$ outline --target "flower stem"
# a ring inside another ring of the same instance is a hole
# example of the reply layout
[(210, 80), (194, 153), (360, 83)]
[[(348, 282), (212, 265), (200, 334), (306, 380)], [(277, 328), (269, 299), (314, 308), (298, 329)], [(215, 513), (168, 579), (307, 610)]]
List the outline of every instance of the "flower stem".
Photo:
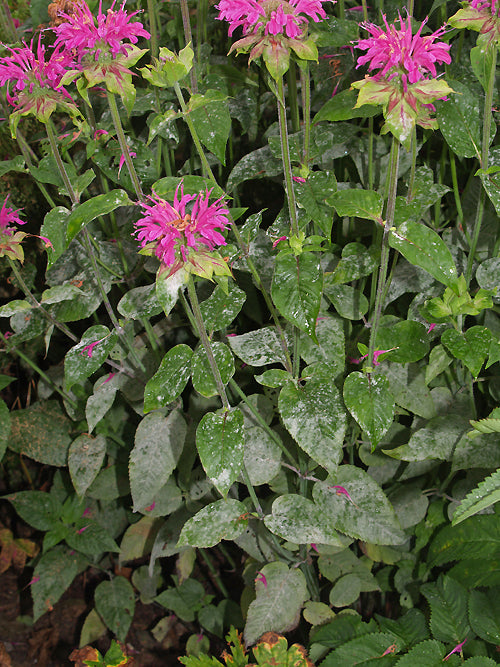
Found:
[[(180, 0), (181, 13), (182, 17), (184, 32), (185, 41), (186, 45), (189, 44), (193, 45), (192, 33), (191, 29), (189, 13), (188, 0)], [(190, 74), (191, 90), (193, 94), (198, 92), (197, 80), (194, 66), (191, 69)]]
[(411, 143), (412, 159), (411, 163), (410, 176), (408, 185), (407, 200), (407, 204), (413, 199), (414, 193), (414, 188), (416, 169), (417, 143), (416, 130), (416, 125), (413, 129), (411, 139)]
[[(481, 155), (481, 168), (485, 171), (488, 167), (488, 162), (490, 135), (492, 116), (492, 103), (495, 86), (497, 55), (497, 50), (495, 44), (491, 48), (491, 66), (487, 83), (484, 105), (484, 112)], [(469, 285), (472, 275), (472, 270), (481, 228), (485, 204), (485, 194), (484, 187), (482, 187), (477, 208), (472, 238), (466, 271), (466, 281)]]
[(303, 160), (304, 165), (308, 166), (309, 160), (310, 145), (311, 125), (311, 98), (310, 75), (309, 63), (306, 61), (300, 73), (301, 80), (303, 113), (304, 131), (304, 137)]
[(130, 175), (136, 196), (140, 201), (144, 201), (144, 196), (138, 176), (132, 161), (119, 113), (116, 101), (115, 95), (107, 90), (107, 98), (113, 122), (117, 135), (118, 140), (128, 171)]
[(79, 202), (77, 195), (70, 181), (60, 154), (52, 124), (50, 120), (46, 124), (46, 130), (49, 141), (58, 169), (71, 201), (73, 207), (77, 206)]
[(18, 41), (17, 29), (14, 23), (10, 9), (7, 0), (0, 0), (0, 15), (1, 19), (0, 22), (5, 36), (10, 43), (14, 43)]
[(380, 267), (378, 279), (374, 310), (374, 314), (371, 326), (369, 345), (367, 360), (367, 365), (370, 369), (373, 364), (373, 357), (375, 350), (376, 339), (383, 307), (389, 256), (389, 244), (390, 230), (393, 224), (394, 218), (396, 198), (400, 143), (394, 136), (391, 151), (391, 159), (387, 207), (381, 247), (381, 252)]
[(298, 236), (299, 232), (295, 199), (293, 187), (292, 174), (290, 155), (288, 136), (285, 101), (283, 77), (278, 78), (278, 90), (277, 101), (279, 121), (281, 147), (288, 205), (290, 217), (291, 229), (291, 234)]
[(225, 410), (229, 410), (231, 408), (214, 354), (211, 344), (206, 331), (193, 279), (191, 274), (189, 274), (187, 285), (189, 299), (197, 328), (197, 332), (204, 348), (221, 401)]
[(295, 63), (291, 61), (289, 69), (287, 73), (288, 91), (288, 97), (290, 105), (290, 113), (292, 126), (292, 130), (294, 133), (300, 131), (300, 123), (298, 102), (297, 83)]

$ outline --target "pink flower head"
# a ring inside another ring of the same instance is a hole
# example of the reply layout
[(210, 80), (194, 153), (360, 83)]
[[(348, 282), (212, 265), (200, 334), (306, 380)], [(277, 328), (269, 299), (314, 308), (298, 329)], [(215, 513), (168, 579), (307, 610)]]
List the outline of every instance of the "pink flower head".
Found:
[(422, 37), (421, 33), (426, 21), (421, 24), (415, 35), (412, 34), (411, 16), (406, 21), (399, 15), (399, 29), (394, 25), (389, 25), (385, 15), (383, 15), (385, 29), (371, 23), (362, 23), (361, 26), (370, 33), (371, 37), (366, 39), (360, 39), (355, 47), (367, 52), (358, 58), (357, 68), (369, 63), (368, 71), (379, 70), (375, 76), (376, 81), (385, 78), (389, 81), (395, 77), (399, 76), (405, 89), (408, 83), (412, 84), (426, 78), (429, 73), (433, 79), (437, 76), (436, 64), (452, 62), (449, 52), (450, 45), (436, 40), (444, 34), (445, 30), (444, 26), (430, 35)]
[(140, 206), (144, 209), (145, 215), (136, 222), (136, 234), (142, 248), (149, 247), (165, 267), (172, 267), (177, 260), (187, 261), (190, 251), (213, 251), (217, 246), (226, 245), (226, 241), (218, 229), (223, 230), (227, 227), (229, 212), (221, 198), (209, 205), (209, 200), (212, 190), (196, 195), (184, 194), (183, 185), (179, 184), (175, 193), (173, 205), (157, 196), (147, 197), (151, 203), (139, 202)]
[(23, 225), (26, 223), (18, 216), (19, 210), (15, 210), (7, 206), (9, 195), (6, 196), (0, 211), (0, 257), (6, 256), (12, 259), (17, 259), (22, 262), (24, 258), (24, 255), (21, 243), (26, 236), (26, 233), (18, 231), (14, 225)]
[[(125, 0), (118, 9), (114, 9), (116, 0), (112, 4), (110, 9), (103, 13), (102, 8), (102, 0), (100, 0), (97, 17), (96, 18), (84, 0), (78, 0), (74, 5), (70, 13), (61, 13), (60, 18), (65, 19), (53, 29), (57, 35), (55, 45), (59, 45), (68, 50), (74, 50), (79, 61), (89, 53), (97, 60), (101, 52), (106, 53), (111, 53), (114, 59), (118, 54), (126, 55), (140, 37), (150, 38), (150, 33), (145, 30), (142, 23), (130, 19), (140, 12), (127, 13), (124, 8)], [(128, 40), (127, 44), (123, 40)]]
[(24, 115), (32, 111), (38, 119), (46, 119), (55, 108), (58, 102), (61, 103), (65, 97), (72, 103), (72, 99), (61, 84), (62, 78), (72, 61), (70, 55), (59, 48), (52, 49), (50, 56), (46, 58), (46, 50), (39, 37), (36, 54), (33, 49), (33, 39), (29, 46), (25, 43), (20, 47), (7, 47), (11, 55), (0, 57), (0, 86), (5, 86), (7, 99), (10, 105), (14, 107)]
[(327, 17), (320, 0), (221, 0), (216, 7), (219, 11), (218, 20), (227, 20), (230, 24), (228, 32), (231, 37), (236, 28), (242, 27), (244, 35), (261, 33), (265, 35), (282, 35), (294, 39), (301, 38), (309, 19), (318, 22)]
[[(122, 153), (119, 160), (118, 176), (118, 180), (119, 179), (122, 167), (125, 162), (125, 155)], [(136, 157), (136, 153), (131, 151), (130, 150), (129, 154), (131, 158), (132, 158)]]

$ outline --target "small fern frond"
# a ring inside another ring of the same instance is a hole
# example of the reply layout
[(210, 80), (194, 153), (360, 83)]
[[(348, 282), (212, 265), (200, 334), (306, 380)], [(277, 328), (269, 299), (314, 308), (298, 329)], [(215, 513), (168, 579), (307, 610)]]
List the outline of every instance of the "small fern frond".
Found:
[[(481, 482), (476, 488), (469, 492), (455, 511), (452, 520), (452, 525), (454, 526), (475, 514), (500, 501), (500, 468), (498, 470)], [(481, 420), (484, 421), (492, 421), (490, 420)]]

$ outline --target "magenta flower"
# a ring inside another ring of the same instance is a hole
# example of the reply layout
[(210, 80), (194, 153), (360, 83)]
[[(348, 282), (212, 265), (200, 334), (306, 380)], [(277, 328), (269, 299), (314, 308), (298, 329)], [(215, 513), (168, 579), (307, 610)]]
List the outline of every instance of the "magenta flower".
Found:
[(461, 653), (463, 647), (467, 640), (467, 638), (462, 641), (462, 642), (458, 644), (451, 650), (449, 654), (448, 654), (443, 658), (443, 662), (449, 659), (454, 653)]
[(327, 17), (322, 5), (322, 0), (271, 0), (221, 0), (216, 7), (219, 11), (218, 20), (225, 20), (230, 23), (228, 34), (231, 36), (236, 28), (242, 27), (244, 35), (255, 34), (260, 32), (266, 35), (282, 35), (294, 39), (301, 38), (309, 19), (318, 22)]
[(389, 25), (384, 14), (385, 29), (370, 23), (362, 23), (361, 26), (370, 33), (371, 37), (359, 40), (355, 47), (368, 53), (358, 58), (357, 68), (369, 63), (368, 71), (379, 70), (375, 75), (376, 81), (384, 78), (389, 81), (396, 77), (400, 78), (405, 91), (408, 83), (413, 84), (429, 76), (437, 77), (436, 64), (450, 64), (451, 58), (449, 53), (450, 45), (444, 42), (436, 40), (444, 34), (445, 30), (444, 26), (430, 35), (422, 36), (421, 33), (426, 21), (422, 23), (415, 35), (412, 35), (411, 17), (407, 18), (406, 23), (399, 15), (400, 29), (393, 25)]
[(61, 13), (60, 18), (65, 19), (53, 29), (57, 35), (55, 45), (63, 47), (68, 50), (75, 50), (79, 62), (84, 56), (89, 55), (97, 60), (101, 53), (110, 53), (114, 59), (120, 54), (126, 56), (140, 37), (150, 38), (150, 33), (145, 30), (142, 23), (130, 19), (140, 12), (127, 13), (124, 9), (125, 0), (118, 9), (114, 9), (116, 0), (112, 3), (111, 8), (104, 14), (102, 10), (102, 0), (100, 0), (97, 17), (96, 18), (84, 0), (79, 0), (73, 4), (72, 13)]
[(259, 582), (263, 584), (265, 589), (267, 589), (267, 579), (263, 573), (259, 571), (255, 579), (255, 583)]
[(62, 84), (63, 77), (72, 62), (71, 56), (59, 48), (52, 49), (50, 56), (46, 58), (46, 50), (39, 37), (36, 54), (33, 50), (33, 40), (28, 47), (26, 43), (21, 47), (7, 47), (11, 55), (0, 57), (0, 86), (5, 86), (7, 99), (10, 105), (14, 107), (15, 111), (11, 116), (11, 133), (15, 137), (17, 125), (22, 115), (33, 114), (40, 122), (45, 122), (58, 105), (74, 116), (79, 113), (71, 97)]
[(359, 57), (357, 67), (368, 64), (368, 71), (375, 74), (365, 76), (364, 80), (354, 82), (352, 86), (360, 91), (355, 108), (368, 104), (382, 105), (385, 122), (382, 132), (389, 131), (409, 149), (411, 132), (416, 124), (427, 129), (437, 129), (437, 121), (431, 116), (435, 109), (432, 102), (453, 92), (444, 80), (436, 78), (437, 74), (436, 65), (451, 62), (449, 51), (450, 45), (436, 40), (444, 34), (445, 28), (441, 28), (430, 35), (422, 36), (423, 22), (414, 36), (412, 30), (411, 16), (405, 21), (399, 15), (399, 25), (389, 25), (384, 14), (383, 19), (385, 27), (380, 27), (370, 23), (360, 24), (371, 34), (369, 38), (359, 40), (355, 47), (367, 52)]
[(21, 243), (26, 236), (26, 233), (18, 231), (14, 225), (23, 225), (26, 223), (18, 216), (19, 210), (15, 210), (7, 206), (9, 195), (6, 196), (0, 211), (0, 257), (6, 256), (12, 259), (17, 259), (22, 262), (24, 259), (24, 254)]
[(136, 235), (145, 254), (153, 254), (159, 259), (163, 266), (171, 269), (172, 274), (188, 262), (195, 263), (202, 256), (207, 257), (206, 253), (214, 251), (217, 247), (227, 244), (219, 230), (224, 230), (228, 224), (228, 211), (222, 198), (209, 205), (209, 200), (212, 190), (196, 195), (185, 194), (181, 183), (176, 189), (173, 205), (157, 196), (148, 197), (149, 202), (138, 202), (146, 214), (136, 222)]
[(83, 347), (80, 353), (80, 354), (84, 355), (83, 354), (87, 353), (88, 358), (92, 358), (94, 347), (96, 347), (103, 340), (99, 340), (94, 342)]

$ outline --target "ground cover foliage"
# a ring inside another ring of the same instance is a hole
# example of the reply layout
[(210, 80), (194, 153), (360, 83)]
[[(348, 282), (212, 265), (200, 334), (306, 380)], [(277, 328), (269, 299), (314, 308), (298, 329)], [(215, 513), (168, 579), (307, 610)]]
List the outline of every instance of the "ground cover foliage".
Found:
[[(0, 571), (28, 572), (34, 621), (50, 613), (78, 575), (86, 571), (94, 581), (74, 657), (76, 664), (124, 664), (134, 647), (125, 645), (139, 602), (165, 612), (149, 631), (160, 647), (175, 625), (183, 633), (182, 661), (190, 667), (227, 664), (411, 665), (465, 664), (476, 667), (496, 664), (500, 639), (500, 492), (499, 145), (496, 136), (498, 95), (496, 81), (500, 18), (496, 1), (400, 3), (379, 0), (369, 7), (348, 2), (209, 2), (46, 3), (36, 0), (3, 11), (0, 75), (2, 86), (0, 254), (2, 258), (0, 450), (3, 483)], [(232, 648), (220, 656), (225, 635)]]

